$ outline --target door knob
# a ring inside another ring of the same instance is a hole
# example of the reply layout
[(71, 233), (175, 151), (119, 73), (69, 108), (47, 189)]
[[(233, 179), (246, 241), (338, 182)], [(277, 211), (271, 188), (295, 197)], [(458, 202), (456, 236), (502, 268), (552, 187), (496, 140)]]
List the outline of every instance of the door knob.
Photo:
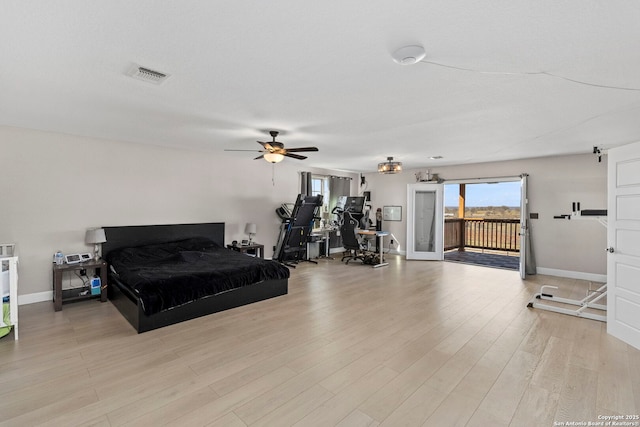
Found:
[(610, 247), (605, 250), (610, 253), (614, 253), (615, 252), (613, 247)]

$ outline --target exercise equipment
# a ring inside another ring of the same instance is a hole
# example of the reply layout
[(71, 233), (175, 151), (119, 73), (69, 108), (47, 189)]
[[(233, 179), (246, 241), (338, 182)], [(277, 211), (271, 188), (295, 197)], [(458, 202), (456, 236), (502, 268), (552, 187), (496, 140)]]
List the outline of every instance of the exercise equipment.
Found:
[(279, 259), (288, 227), (292, 219), (292, 213), (294, 204), (290, 203), (284, 203), (275, 210), (276, 213), (281, 220), (281, 224), (279, 228), (278, 236), (276, 245), (274, 251), (273, 259)]
[[(541, 286), (540, 291), (534, 295), (532, 299), (527, 305), (527, 307), (540, 309), (568, 315), (606, 322), (606, 314), (600, 314), (599, 312), (606, 312), (606, 305), (597, 303), (607, 297), (607, 284), (605, 283), (596, 290), (588, 289), (585, 297), (580, 300), (558, 297), (549, 292), (548, 289), (559, 289), (555, 286), (545, 285)], [(607, 227), (607, 210), (580, 210), (580, 202), (572, 202), (572, 213), (554, 216), (554, 219), (595, 220), (605, 227)], [(550, 301), (555, 304), (546, 304), (540, 301)], [(597, 310), (598, 312), (587, 311), (587, 309)], [(575, 306), (579, 308), (571, 308)]]
[(312, 196), (306, 196), (299, 194), (296, 201), (291, 210), (291, 215), (288, 220), (284, 219), (281, 228), (281, 238), (278, 243), (275, 259), (283, 264), (295, 268), (295, 264), (301, 261), (307, 261), (315, 263), (315, 261), (309, 260), (307, 256), (307, 245), (313, 226), (314, 220), (319, 219), (319, 214), (322, 204), (323, 199), (322, 195)]
[[(606, 305), (596, 303), (606, 297), (607, 291), (606, 292), (607, 284), (606, 283), (596, 290), (587, 289), (587, 294), (584, 298), (580, 300), (558, 297), (546, 291), (548, 289), (558, 289), (556, 286), (544, 285), (540, 288), (540, 292), (535, 294), (533, 299), (528, 303), (527, 307), (532, 308), (536, 308), (568, 315), (606, 322), (606, 315), (585, 311), (588, 309), (593, 309), (606, 312)], [(556, 303), (574, 306), (579, 306), (575, 309), (564, 306), (547, 304), (540, 302), (542, 300), (552, 301)]]

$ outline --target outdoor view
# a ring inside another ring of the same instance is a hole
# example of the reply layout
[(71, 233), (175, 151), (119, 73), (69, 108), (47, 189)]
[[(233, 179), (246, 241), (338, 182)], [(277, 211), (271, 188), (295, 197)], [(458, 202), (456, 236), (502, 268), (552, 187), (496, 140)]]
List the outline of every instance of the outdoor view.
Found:
[(519, 252), (520, 212), (520, 182), (503, 182), (491, 184), (466, 184), (464, 218), (459, 218), (459, 204), (460, 184), (445, 184), (445, 250), (462, 249), (496, 250), (510, 252)]
[[(492, 184), (466, 184), (465, 207), (465, 218), (503, 218), (520, 219), (520, 182), (503, 182)], [(459, 184), (445, 184), (445, 217), (458, 217), (459, 197)]]

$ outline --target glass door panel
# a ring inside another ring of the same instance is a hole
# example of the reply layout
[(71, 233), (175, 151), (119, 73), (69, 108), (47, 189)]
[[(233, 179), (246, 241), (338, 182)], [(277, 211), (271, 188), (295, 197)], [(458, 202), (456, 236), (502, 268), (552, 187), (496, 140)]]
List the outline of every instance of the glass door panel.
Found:
[(407, 225), (407, 259), (426, 260), (443, 260), (443, 225), (444, 221), (443, 208), (443, 184), (419, 184), (409, 184), (407, 191), (407, 208), (408, 212)]

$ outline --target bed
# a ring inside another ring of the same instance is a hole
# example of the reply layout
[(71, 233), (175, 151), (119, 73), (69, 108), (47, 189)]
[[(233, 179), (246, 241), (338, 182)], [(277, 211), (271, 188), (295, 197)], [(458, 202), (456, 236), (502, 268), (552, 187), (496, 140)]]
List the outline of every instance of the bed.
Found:
[(183, 224), (104, 227), (107, 242), (102, 244), (102, 255), (109, 265), (108, 284), (108, 298), (139, 333), (148, 331), (202, 316), (287, 294), (289, 271), (286, 267), (274, 261), (248, 256), (224, 247), (224, 223), (201, 223), (197, 224)]

